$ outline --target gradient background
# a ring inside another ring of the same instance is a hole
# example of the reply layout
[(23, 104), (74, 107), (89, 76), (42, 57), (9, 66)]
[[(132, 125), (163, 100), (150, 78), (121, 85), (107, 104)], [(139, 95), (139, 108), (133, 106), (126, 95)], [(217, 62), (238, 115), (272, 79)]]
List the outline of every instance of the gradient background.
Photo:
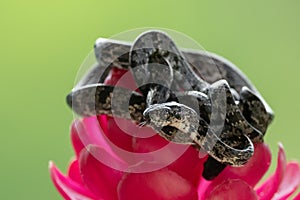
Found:
[(299, 115), (300, 111), (299, 94), (300, 12), (300, 2), (295, 0), (280, 1), (274, 0), (244, 2), (240, 1), (186, 1), (176, 2), (172, 0), (161, 1), (157, 0), (147, 1), (126, 1), (66, 0), (12, 0), (10, 1), (0, 1), (0, 82), (1, 92), (0, 103), (1, 109), (0, 122), (1, 126), (0, 151), (1, 160), (0, 175), (0, 199), (60, 199), (50, 180), (48, 170), (48, 161), (53, 159), (60, 169), (65, 170), (73, 154), (69, 138), (69, 129), (73, 116), (65, 101), (65, 96), (72, 88), (77, 71), (84, 58), (90, 52), (97, 37), (109, 37), (120, 32), (139, 27), (161, 27), (173, 29), (189, 35), (202, 45), (205, 49), (219, 54), (229, 59), (242, 69), (257, 87), (274, 110), (276, 117), (266, 136), (266, 140), (270, 145), (275, 157), (277, 150), (277, 142), (281, 141), (285, 147), (288, 159), (300, 159), (299, 150)]

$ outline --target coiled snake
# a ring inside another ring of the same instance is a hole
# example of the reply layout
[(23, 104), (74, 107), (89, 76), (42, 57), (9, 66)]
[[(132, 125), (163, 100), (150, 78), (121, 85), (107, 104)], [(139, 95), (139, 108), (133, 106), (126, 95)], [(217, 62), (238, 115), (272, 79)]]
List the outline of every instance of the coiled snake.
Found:
[[(78, 115), (87, 116), (105, 114), (132, 120), (137, 123), (150, 126), (157, 131), (160, 135), (168, 140), (179, 143), (192, 144), (197, 148), (206, 150), (210, 156), (205, 165), (203, 176), (207, 179), (212, 179), (227, 165), (240, 166), (246, 163), (251, 157), (254, 151), (253, 142), (261, 142), (268, 126), (273, 118), (273, 112), (248, 79), (231, 63), (220, 57), (210, 53), (199, 51), (184, 50), (180, 51), (168, 35), (160, 31), (149, 31), (142, 34), (131, 44), (105, 39), (96, 40), (95, 52), (98, 63), (92, 68), (67, 97), (67, 103)], [(102, 84), (112, 67), (116, 67), (130, 70), (139, 88), (140, 93), (123, 88)]]

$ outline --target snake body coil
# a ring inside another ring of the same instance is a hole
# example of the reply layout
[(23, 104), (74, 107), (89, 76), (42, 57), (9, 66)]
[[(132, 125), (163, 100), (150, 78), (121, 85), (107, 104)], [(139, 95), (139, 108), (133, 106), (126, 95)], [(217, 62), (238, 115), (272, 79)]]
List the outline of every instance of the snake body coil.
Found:
[[(166, 139), (178, 143), (191, 144), (208, 152), (210, 157), (206, 162), (203, 176), (210, 180), (223, 170), (226, 165), (240, 166), (246, 163), (251, 157), (254, 151), (253, 142), (263, 142), (263, 137), (273, 118), (273, 112), (249, 80), (230, 62), (216, 55), (201, 51), (179, 50), (172, 39), (166, 34), (160, 31), (149, 31), (140, 35), (132, 44), (106, 39), (98, 39), (95, 46), (95, 54), (98, 62), (77, 85), (67, 97), (67, 102), (74, 111), (81, 116), (88, 116), (104, 114), (127, 119), (150, 126)], [(110, 86), (103, 83), (112, 67), (116, 67), (130, 70), (138, 87), (140, 93), (119, 87)], [(215, 170), (210, 169), (212, 165), (216, 166)]]

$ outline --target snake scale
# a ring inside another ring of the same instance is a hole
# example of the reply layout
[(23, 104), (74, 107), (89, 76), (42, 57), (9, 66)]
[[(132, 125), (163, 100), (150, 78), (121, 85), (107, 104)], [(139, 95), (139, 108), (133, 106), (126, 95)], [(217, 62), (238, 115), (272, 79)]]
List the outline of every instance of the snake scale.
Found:
[[(95, 54), (98, 62), (83, 78), (67, 97), (67, 102), (74, 111), (81, 116), (88, 116), (104, 114), (128, 119), (151, 127), (168, 140), (179, 143), (190, 144), (209, 153), (209, 157), (204, 166), (203, 176), (208, 180), (212, 179), (222, 171), (227, 165), (240, 166), (246, 163), (251, 157), (254, 151), (253, 142), (262, 142), (264, 134), (274, 115), (271, 109), (245, 75), (230, 62), (214, 54), (201, 51), (179, 50), (171, 38), (163, 32), (154, 30), (143, 33), (131, 44), (114, 40), (104, 39), (97, 40), (95, 46)], [(102, 84), (112, 67), (130, 70), (139, 88), (140, 93), (123, 88)]]

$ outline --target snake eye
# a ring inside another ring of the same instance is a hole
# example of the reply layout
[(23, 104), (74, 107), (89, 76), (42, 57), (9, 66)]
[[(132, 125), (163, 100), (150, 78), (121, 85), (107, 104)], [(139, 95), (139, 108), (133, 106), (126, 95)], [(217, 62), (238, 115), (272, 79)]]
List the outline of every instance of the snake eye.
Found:
[(162, 109), (162, 112), (163, 118), (168, 119), (172, 116), (172, 111), (171, 113), (172, 110), (170, 108), (166, 107)]
[(182, 115), (179, 113), (175, 112), (174, 116), (177, 120), (181, 120), (182, 119)]

